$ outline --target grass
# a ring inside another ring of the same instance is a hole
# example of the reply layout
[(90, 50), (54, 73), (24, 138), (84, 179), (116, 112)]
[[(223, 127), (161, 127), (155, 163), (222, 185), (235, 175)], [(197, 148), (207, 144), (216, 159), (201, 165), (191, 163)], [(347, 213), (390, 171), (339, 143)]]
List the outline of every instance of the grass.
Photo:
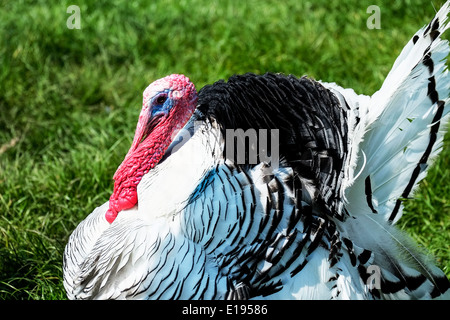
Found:
[[(199, 0), (131, 1), (59, 1), (50, 5), (48, 1), (0, 0), (0, 299), (66, 299), (62, 283), (62, 255), (68, 236), (80, 221), (97, 206), (107, 200), (112, 189), (112, 176), (130, 145), (140, 109), (142, 92), (151, 81), (172, 73), (183, 73), (189, 76), (198, 88), (236, 73), (273, 71), (303, 75), (353, 88), (360, 93), (371, 94), (378, 89), (403, 46), (418, 29), (430, 20), (443, 1), (376, 1), (381, 10), (381, 30), (366, 28), (367, 8), (373, 1), (350, 0), (337, 2), (288, 0), (280, 3), (267, 0), (227, 1)], [(444, 150), (416, 195), (416, 201), (407, 201), (405, 214), (399, 225), (436, 257), (440, 267), (450, 276), (449, 162), (450, 158), (448, 134)], [(65, 24), (70, 15), (65, 10), (72, 4), (80, 5), (81, 13), (81, 29), (68, 29)]]

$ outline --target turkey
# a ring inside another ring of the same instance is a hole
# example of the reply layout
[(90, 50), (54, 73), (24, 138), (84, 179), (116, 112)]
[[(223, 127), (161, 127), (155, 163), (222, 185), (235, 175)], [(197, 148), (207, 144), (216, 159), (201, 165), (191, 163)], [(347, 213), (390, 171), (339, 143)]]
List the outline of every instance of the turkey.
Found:
[(450, 45), (440, 35), (447, 29), (448, 1), (430, 22), (415, 34), (398, 57), (380, 90), (371, 96), (359, 95), (334, 83), (321, 82), (305, 77), (270, 73), (237, 75), (204, 87), (197, 93), (193, 83), (185, 76), (174, 74), (153, 82), (143, 93), (143, 104), (131, 147), (114, 175), (114, 188), (109, 201), (98, 207), (80, 223), (69, 238), (63, 257), (64, 285), (69, 299), (425, 299), (450, 297), (450, 283), (444, 273), (395, 225), (402, 215), (402, 200), (411, 196), (418, 184), (426, 175), (428, 166), (442, 148), (444, 128), (449, 118), (449, 76), (445, 64)]

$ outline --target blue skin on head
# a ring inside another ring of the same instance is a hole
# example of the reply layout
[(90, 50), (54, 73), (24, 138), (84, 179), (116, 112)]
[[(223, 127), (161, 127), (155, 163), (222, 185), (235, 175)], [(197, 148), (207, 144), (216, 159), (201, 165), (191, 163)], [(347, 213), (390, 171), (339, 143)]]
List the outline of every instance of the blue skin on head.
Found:
[(151, 117), (164, 114), (167, 115), (172, 107), (173, 107), (173, 103), (169, 96), (170, 89), (167, 89), (157, 94), (152, 98), (150, 103), (151, 105), (150, 111), (151, 113)]

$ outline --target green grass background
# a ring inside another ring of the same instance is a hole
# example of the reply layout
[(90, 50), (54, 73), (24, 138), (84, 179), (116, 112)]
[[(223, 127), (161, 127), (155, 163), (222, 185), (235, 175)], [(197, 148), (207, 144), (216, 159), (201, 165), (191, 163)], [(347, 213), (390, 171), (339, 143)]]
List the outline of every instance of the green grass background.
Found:
[[(79, 222), (97, 206), (107, 200), (112, 190), (112, 177), (131, 143), (141, 104), (142, 92), (151, 81), (172, 73), (185, 73), (199, 87), (237, 73), (270, 71), (305, 75), (353, 88), (360, 93), (371, 94), (378, 89), (403, 46), (419, 28), (429, 22), (443, 2), (434, 0), (414, 1), (332, 1), (326, 0), (304, 1), (237, 0), (97, 1), (0, 1), (0, 299), (66, 299), (62, 283), (62, 253), (69, 235)], [(407, 201), (405, 214), (399, 225), (437, 258), (438, 264), (449, 276), (450, 272), (449, 164), (450, 156), (448, 134), (444, 150), (416, 195), (416, 201)], [(66, 28), (67, 7), (74, 4), (81, 8), (81, 30)], [(373, 3), (381, 8), (381, 29), (368, 29), (365, 24), (370, 14), (365, 11)]]

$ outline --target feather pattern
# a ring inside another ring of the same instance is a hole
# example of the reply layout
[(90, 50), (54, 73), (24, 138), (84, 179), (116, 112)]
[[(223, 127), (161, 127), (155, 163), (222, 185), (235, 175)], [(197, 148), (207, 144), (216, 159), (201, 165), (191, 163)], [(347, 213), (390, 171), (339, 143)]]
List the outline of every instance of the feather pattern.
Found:
[[(382, 87), (369, 100), (367, 109), (361, 117), (365, 132), (364, 138), (359, 147), (359, 154), (354, 157), (357, 170), (361, 170), (362, 179), (354, 181), (353, 186), (347, 189), (346, 194), (349, 203), (347, 209), (353, 213), (373, 211), (363, 199), (364, 179), (371, 179), (372, 203), (376, 211), (387, 220), (394, 223), (401, 217), (402, 208), (401, 201), (410, 196), (417, 186), (418, 182), (424, 178), (430, 161), (437, 155), (442, 146), (444, 127), (441, 123), (447, 123), (449, 111), (448, 101), (449, 91), (448, 72), (445, 67), (445, 60), (449, 52), (448, 42), (439, 37), (448, 27), (447, 21), (448, 3), (446, 3), (429, 24), (418, 31), (405, 47), (395, 62)], [(362, 167), (362, 151), (367, 159)]]

